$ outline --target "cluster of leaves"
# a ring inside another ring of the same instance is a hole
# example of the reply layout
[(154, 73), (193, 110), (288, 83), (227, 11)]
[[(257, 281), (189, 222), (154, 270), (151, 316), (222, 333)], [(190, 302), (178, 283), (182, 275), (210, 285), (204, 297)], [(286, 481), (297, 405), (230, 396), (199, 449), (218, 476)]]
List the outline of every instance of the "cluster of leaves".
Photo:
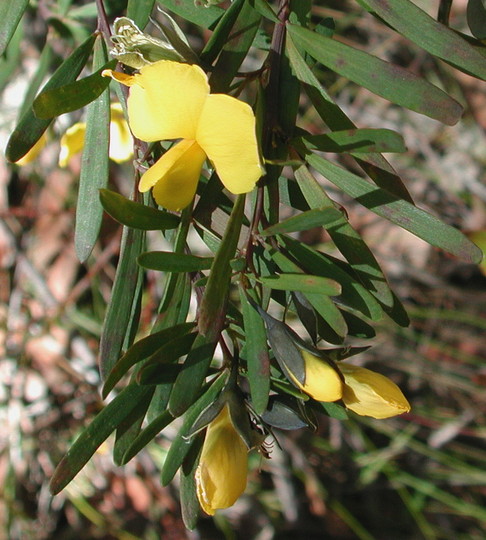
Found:
[[(402, 181), (381, 153), (406, 151), (401, 135), (386, 129), (358, 129), (318, 80), (324, 69), (340, 75), (396, 104), (451, 125), (460, 120), (461, 105), (438, 87), (406, 70), (344, 44), (335, 38), (333, 20), (313, 21), (311, 0), (281, 0), (278, 6), (263, 0), (236, 0), (227, 8), (197, 6), (193, 1), (159, 0), (159, 4), (183, 21), (213, 33), (198, 57), (209, 72), (212, 92), (254, 94), (258, 129), (267, 173), (246, 202), (244, 195), (230, 201), (215, 174), (199, 183), (197, 204), (176, 215), (155, 208), (148, 196), (142, 203), (136, 193), (131, 201), (108, 190), (109, 79), (101, 77), (101, 71), (116, 65), (108, 56), (109, 27), (102, 1), (79, 8), (66, 1), (52, 19), (52, 27), (75, 40), (87, 37), (59, 66), (37, 97), (33, 98), (51, 64), (53, 51), (47, 44), (20, 119), (5, 152), (13, 163), (28, 152), (58, 115), (87, 106), (87, 128), (78, 200), (75, 242), (79, 259), (87, 260), (99, 233), (103, 208), (124, 226), (120, 259), (99, 347), (105, 398), (131, 369), (130, 381), (88, 426), (59, 465), (50, 485), (56, 494), (77, 474), (103, 441), (116, 431), (114, 459), (124, 465), (177, 417), (184, 418), (162, 470), (162, 482), (167, 485), (182, 466), (181, 496), (186, 524), (193, 527), (197, 513), (193, 477), (202, 438), (196, 436), (212, 406), (229, 385), (237, 385), (242, 407), (262, 433), (272, 428), (294, 429), (313, 424), (316, 410), (338, 418), (347, 416), (340, 404), (320, 406), (289, 383), (275, 362), (267, 341), (268, 319), (261, 318), (271, 303), (299, 318), (315, 346), (321, 339), (334, 347), (321, 352), (334, 362), (360, 351), (345, 345), (353, 338), (368, 339), (374, 337), (373, 323), (385, 315), (405, 327), (409, 319), (369, 248), (318, 180), (316, 172), (366, 208), (434, 245), (467, 261), (479, 262), (481, 251), (458, 231), (416, 206)], [(408, 0), (359, 0), (360, 6), (439, 59), (477, 78), (486, 79), (485, 50), (472, 15), (471, 29), (477, 40), (448, 28), (446, 8), (437, 22)], [(150, 335), (136, 342), (145, 268), (165, 273), (164, 294)], [(28, 5), (28, 1), (3, 3), (0, 49), (3, 53)], [(301, 243), (293, 234), (316, 227), (324, 228), (341, 255), (340, 259)], [(311, 134), (297, 127), (299, 97), (304, 91), (322, 120), (322, 134)], [(129, 1), (125, 15), (144, 29), (154, 6), (154, 0)], [(170, 252), (144, 252), (145, 231), (158, 229), (173, 246)], [(346, 154), (363, 170), (361, 177), (326, 158), (323, 153)], [(239, 73), (243, 62), (252, 49), (259, 49), (263, 67), (255, 73)], [(213, 255), (204, 257), (192, 255), (187, 233), (193, 228)], [(149, 163), (160, 148), (148, 149), (140, 143), (138, 155)], [(188, 322), (192, 295), (198, 301), (197, 320)], [(96, 31), (86, 37), (93, 13), (99, 17)], [(471, 8), (484, 18), (484, 4), (470, 1)], [(92, 58), (92, 75), (76, 80)], [(218, 344), (223, 354), (223, 361), (213, 361)], [(126, 96), (117, 88), (118, 98), (124, 104)], [(282, 210), (292, 216), (280, 221)]]

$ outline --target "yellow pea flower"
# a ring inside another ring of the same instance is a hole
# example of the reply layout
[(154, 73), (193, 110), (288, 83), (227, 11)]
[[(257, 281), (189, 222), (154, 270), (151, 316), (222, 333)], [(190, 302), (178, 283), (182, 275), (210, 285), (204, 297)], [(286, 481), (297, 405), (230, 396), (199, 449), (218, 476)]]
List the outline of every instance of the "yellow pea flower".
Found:
[[(119, 103), (113, 103), (110, 107), (111, 116), (110, 123), (110, 136), (109, 157), (115, 162), (120, 163), (132, 159), (133, 155), (133, 140), (126, 121), (124, 117), (122, 108)], [(83, 122), (79, 122), (70, 127), (64, 134), (61, 139), (61, 149), (59, 157), (59, 167), (65, 167), (73, 156), (78, 153), (83, 149), (86, 130), (86, 124)]]
[(139, 190), (144, 193), (153, 187), (153, 196), (158, 204), (170, 210), (179, 210), (189, 205), (195, 194), (202, 167), (207, 157), (212, 162), (222, 182), (229, 191), (235, 194), (250, 192), (264, 171), (260, 161), (255, 131), (255, 118), (250, 105), (225, 94), (211, 94), (207, 76), (199, 66), (162, 60), (141, 68), (139, 73), (132, 76), (106, 69), (102, 75), (109, 76), (131, 88), (128, 103), (129, 124), (134, 135), (140, 139), (149, 142), (182, 139), (168, 150), (141, 178)]
[(378, 373), (368, 369), (343, 362), (339, 362), (339, 368), (345, 379), (345, 382), (342, 399), (347, 408), (360, 415), (381, 419), (387, 418), (401, 414), (410, 411), (411, 408), (409, 403), (397, 385), (388, 378)]
[(317, 401), (332, 402), (341, 399), (343, 392), (343, 382), (337, 370), (327, 362), (305, 350), (301, 350), (305, 366), (305, 381), (302, 385), (291, 371), (287, 371), (294, 384)]
[(216, 510), (232, 506), (245, 490), (247, 481), (247, 448), (234, 426), (232, 422), (227, 403), (221, 411), (209, 425), (207, 429), (200, 459), (195, 475), (197, 497), (202, 508), (208, 515), (214, 515)]

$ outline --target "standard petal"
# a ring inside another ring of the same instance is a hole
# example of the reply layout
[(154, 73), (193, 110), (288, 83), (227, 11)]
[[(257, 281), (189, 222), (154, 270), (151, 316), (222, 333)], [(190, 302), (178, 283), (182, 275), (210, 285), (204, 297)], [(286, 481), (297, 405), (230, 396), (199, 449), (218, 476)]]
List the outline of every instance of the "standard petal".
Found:
[(131, 84), (128, 106), (129, 124), (134, 135), (144, 141), (152, 141), (183, 138), (188, 139), (195, 139), (199, 118), (204, 104), (209, 94), (209, 87), (206, 75), (202, 69), (197, 66), (168, 61), (160, 61), (150, 65), (143, 67), (135, 77), (135, 84)]
[(226, 508), (232, 505), (245, 490), (247, 481), (247, 448), (236, 431), (231, 421), (227, 404), (217, 417), (210, 424), (207, 431), (198, 467), (195, 474), (197, 496), (203, 510), (209, 515), (213, 515), (217, 509)]
[(72, 156), (78, 153), (83, 149), (86, 130), (86, 123), (76, 123), (67, 130), (61, 138), (60, 145), (61, 143), (61, 149), (58, 162), (60, 167), (66, 167)]
[(235, 194), (250, 192), (264, 172), (260, 162), (255, 130), (255, 117), (249, 105), (230, 96), (222, 94), (215, 94), (207, 97), (201, 116), (196, 137), (197, 142), (204, 150), (215, 167), (220, 179), (228, 190)]
[(206, 155), (195, 141), (183, 140), (175, 145), (160, 158), (140, 179), (139, 189), (142, 193), (153, 187), (153, 196), (159, 205), (174, 211), (180, 210), (189, 204), (193, 199)]
[(113, 103), (110, 108), (111, 112), (110, 131), (110, 138), (109, 157), (116, 162), (119, 163), (132, 159), (133, 155), (133, 140), (129, 130), (128, 125), (124, 117), (120, 103)]
[(411, 406), (397, 385), (386, 377), (378, 373), (365, 368), (343, 362), (339, 362), (339, 368), (345, 379), (345, 385), (343, 393), (343, 400), (347, 408), (360, 415), (381, 419), (392, 417), (410, 411)]
[(322, 359), (306, 351), (301, 351), (305, 364), (305, 381), (303, 385), (289, 372), (293, 382), (301, 389), (317, 401), (328, 402), (332, 402), (341, 399), (343, 391), (343, 383), (336, 369)]

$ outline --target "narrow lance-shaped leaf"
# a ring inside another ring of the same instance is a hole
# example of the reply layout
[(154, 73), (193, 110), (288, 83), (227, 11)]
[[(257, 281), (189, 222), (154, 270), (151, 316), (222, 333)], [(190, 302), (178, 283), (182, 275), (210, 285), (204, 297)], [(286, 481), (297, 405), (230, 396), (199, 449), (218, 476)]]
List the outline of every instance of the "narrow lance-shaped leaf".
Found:
[(334, 224), (343, 218), (342, 213), (336, 208), (328, 207), (327, 208), (317, 209), (312, 209), (282, 221), (267, 228), (261, 232), (262, 236), (271, 236), (277, 234), (302, 231), (321, 226), (325, 228)]
[(161, 481), (163, 485), (167, 485), (173, 478), (188, 452), (193, 441), (188, 439), (187, 436), (190, 432), (195, 422), (203, 410), (204, 410), (216, 400), (227, 380), (227, 372), (213, 382), (209, 388), (191, 407), (187, 412), (184, 417), (183, 423), (178, 433), (172, 443), (163, 465), (161, 473)]
[(204, 48), (201, 54), (201, 59), (209, 64), (213, 63), (221, 51), (228, 40), (228, 37), (237, 19), (245, 0), (237, 0), (231, 4), (219, 21), (213, 33)]
[(459, 119), (463, 110), (460, 104), (441, 90), (409, 71), (332, 39), (295, 25), (288, 25), (288, 30), (296, 44), (300, 45), (303, 49), (318, 61), (330, 69), (392, 102), (410, 109), (450, 125), (455, 124)]
[(262, 414), (266, 409), (269, 397), (270, 383), (270, 361), (263, 320), (257, 312), (250, 304), (242, 287), (240, 285), (240, 297), (244, 324), (245, 336), (245, 344), (244, 351), (247, 361), (248, 379), (250, 386), (250, 393), (252, 400), (252, 404), (257, 414)]
[(402, 136), (394, 131), (387, 129), (350, 129), (319, 135), (302, 135), (308, 145), (312, 145), (317, 150), (325, 152), (369, 153), (370, 152), (396, 152), (401, 153), (407, 151)]
[(144, 232), (131, 229), (124, 229), (122, 238), (121, 249), (110, 301), (106, 313), (103, 325), (103, 329), (100, 341), (100, 371), (102, 380), (105, 380), (120, 355), (129, 326), (133, 305), (136, 300), (136, 295), (140, 292), (138, 287), (140, 268), (135, 259), (140, 253), (144, 240)]
[(159, 271), (172, 272), (195, 272), (210, 269), (214, 259), (213, 257), (202, 257), (193, 255), (178, 253), (159, 251), (154, 252), (149, 252), (141, 254), (138, 258), (138, 263), (145, 268)]
[(137, 26), (142, 29), (146, 26), (148, 22), (156, 0), (128, 0), (127, 11), (127, 17), (134, 21)]
[(402, 35), (406, 37), (430, 53), (442, 59), (458, 68), (486, 81), (486, 64), (484, 56), (477, 51), (464, 39), (448, 27), (438, 22), (412, 2), (408, 0), (394, 0), (390, 2), (383, 2), (383, 0), (360, 0)]
[(153, 389), (132, 384), (126, 388), (100, 412), (76, 440), (56, 468), (50, 483), (50, 490), (52, 494), (57, 494), (68, 484), (85, 465), (99, 447), (125, 418), (130, 415), (140, 399), (152, 391)]
[[(298, 79), (305, 83), (304, 87), (316, 111), (328, 127), (335, 132), (343, 130), (353, 130), (357, 129), (355, 125), (333, 100), (319, 82), (294, 44), (289, 34), (286, 41), (286, 51), (293, 69)], [(414, 202), (403, 182), (383, 156), (377, 153), (361, 153), (353, 155), (358, 163), (376, 184), (389, 190), (401, 198)]]
[(196, 338), (193, 348), (187, 357), (182, 371), (175, 382), (170, 398), (169, 409), (174, 416), (180, 416), (194, 401), (206, 376), (208, 368), (212, 359), (217, 341), (224, 323), (231, 276), (231, 268), (230, 261), (234, 258), (244, 213), (245, 195), (243, 194), (237, 197), (228, 223), (226, 231), (212, 265), (209, 277), (199, 309), (199, 315), (198, 324), (200, 333)]
[(179, 0), (157, 0), (160, 4), (174, 13), (186, 20), (204, 28), (213, 29), (217, 22), (224, 15), (225, 10), (217, 6), (211, 5), (205, 7), (194, 2), (182, 2)]
[(128, 227), (143, 230), (162, 230), (173, 229), (178, 226), (180, 219), (177, 215), (150, 207), (146, 205), (132, 201), (117, 193), (106, 189), (100, 189), (100, 200), (102, 205), (106, 212), (112, 216), (115, 220)]
[(482, 254), (478, 247), (469, 240), (458, 230), (442, 222), (434, 216), (403, 200), (399, 199), (382, 189), (373, 186), (361, 178), (321, 157), (314, 154), (309, 154), (306, 161), (330, 181), (371, 211), (409, 231), (431, 244), (444, 250), (468, 262), (480, 262)]
[(105, 69), (110, 69), (115, 67), (117, 61), (114, 60), (103, 65), (98, 71), (89, 76), (57, 88), (45, 90), (38, 95), (33, 104), (33, 109), (36, 116), (42, 119), (49, 119), (81, 108), (89, 104), (101, 95), (101, 94), (108, 86), (110, 82), (109, 78), (101, 76), (101, 72)]
[[(28, 152), (40, 138), (48, 127), (52, 120), (50, 119), (40, 119), (35, 116), (33, 109), (29, 107), (22, 116), (17, 126), (9, 139), (5, 153), (8, 160), (12, 162), (16, 162)], [(45, 90), (58, 87), (74, 81), (84, 67), (91, 53), (96, 37), (91, 35), (87, 40), (74, 51), (61, 65), (55, 72), (43, 88)], [(5, 2), (6, 5), (11, 2)]]
[(257, 278), (260, 283), (273, 289), (281, 290), (296, 291), (307, 293), (321, 294), (331, 296), (335, 296), (341, 294), (341, 287), (335, 280), (322, 277), (305, 274), (296, 274), (286, 273), (275, 276), (263, 277)]
[[(76, 215), (75, 238), (75, 249), (79, 260), (83, 262), (87, 259), (93, 248), (98, 236), (101, 224), (103, 209), (98, 197), (99, 189), (106, 187), (108, 181), (109, 163), (109, 140), (110, 106), (109, 91), (105, 90), (95, 101), (88, 106), (86, 118), (86, 130), (82, 160)], [(97, 70), (107, 62), (106, 50), (102, 36), (98, 36), (94, 49), (93, 66)]]
[(244, 2), (241, 10), (235, 23), (232, 28), (232, 32), (220, 53), (216, 63), (213, 68), (209, 81), (213, 93), (228, 91), (229, 86), (246, 56), (259, 27), (261, 16), (248, 2)]
[(28, 5), (29, 1), (27, 0), (19, 0), (11, 1), (5, 0), (0, 3), (0, 56), (3, 55), (8, 44), (13, 35), (22, 16)]
[(195, 323), (183, 323), (172, 327), (164, 329), (148, 336), (138, 341), (128, 349), (126, 353), (116, 362), (105, 381), (102, 394), (104, 399), (114, 387), (119, 380), (124, 376), (131, 367), (147, 358), (157, 351), (164, 344), (180, 336), (184, 335), (194, 328)]

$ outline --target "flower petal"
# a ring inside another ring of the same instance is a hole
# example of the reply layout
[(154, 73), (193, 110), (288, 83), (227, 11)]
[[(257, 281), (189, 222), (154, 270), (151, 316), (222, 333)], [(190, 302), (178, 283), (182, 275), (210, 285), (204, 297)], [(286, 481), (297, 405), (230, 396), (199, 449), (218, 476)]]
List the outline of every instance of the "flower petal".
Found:
[(202, 69), (197, 66), (163, 60), (143, 67), (135, 77), (135, 84), (131, 85), (128, 103), (129, 124), (135, 136), (145, 141), (153, 141), (182, 138), (189, 139), (195, 139), (199, 118), (205, 101), (209, 93), (209, 86), (206, 75)]
[(118, 103), (113, 103), (110, 108), (111, 112), (110, 131), (110, 138), (109, 157), (116, 162), (119, 163), (132, 159), (133, 155), (133, 140), (129, 130), (128, 125), (124, 117), (121, 105)]
[(343, 391), (343, 383), (336, 369), (329, 364), (324, 360), (306, 351), (301, 351), (305, 364), (305, 381), (303, 385), (295, 378), (290, 371), (289, 374), (294, 384), (313, 398), (318, 401), (331, 402), (341, 399)]
[(245, 445), (232, 424), (227, 405), (210, 424), (207, 431), (198, 467), (195, 475), (197, 496), (203, 510), (209, 515), (213, 515), (216, 509), (231, 507), (245, 489), (247, 481), (247, 449)]
[(60, 167), (66, 167), (69, 161), (72, 157), (83, 149), (86, 129), (86, 125), (83, 121), (75, 124), (68, 129), (61, 138), (60, 145), (61, 143), (61, 148), (58, 162)]
[(235, 194), (245, 193), (251, 191), (264, 171), (261, 165), (255, 131), (255, 117), (249, 105), (230, 96), (222, 94), (208, 95), (203, 108), (196, 136), (197, 142), (204, 150), (214, 165), (221, 180), (227, 189)]
[(194, 140), (183, 140), (172, 147), (142, 176), (139, 186), (141, 192), (147, 191), (153, 186), (153, 196), (158, 204), (170, 210), (177, 211), (187, 206), (193, 199), (201, 173), (201, 168), (207, 156)]
[(343, 395), (343, 400), (347, 408), (360, 415), (367, 416), (380, 419), (392, 417), (409, 411), (411, 407), (409, 403), (397, 385), (388, 378), (378, 373), (365, 368), (343, 362), (339, 362), (339, 367), (345, 379), (345, 385)]

